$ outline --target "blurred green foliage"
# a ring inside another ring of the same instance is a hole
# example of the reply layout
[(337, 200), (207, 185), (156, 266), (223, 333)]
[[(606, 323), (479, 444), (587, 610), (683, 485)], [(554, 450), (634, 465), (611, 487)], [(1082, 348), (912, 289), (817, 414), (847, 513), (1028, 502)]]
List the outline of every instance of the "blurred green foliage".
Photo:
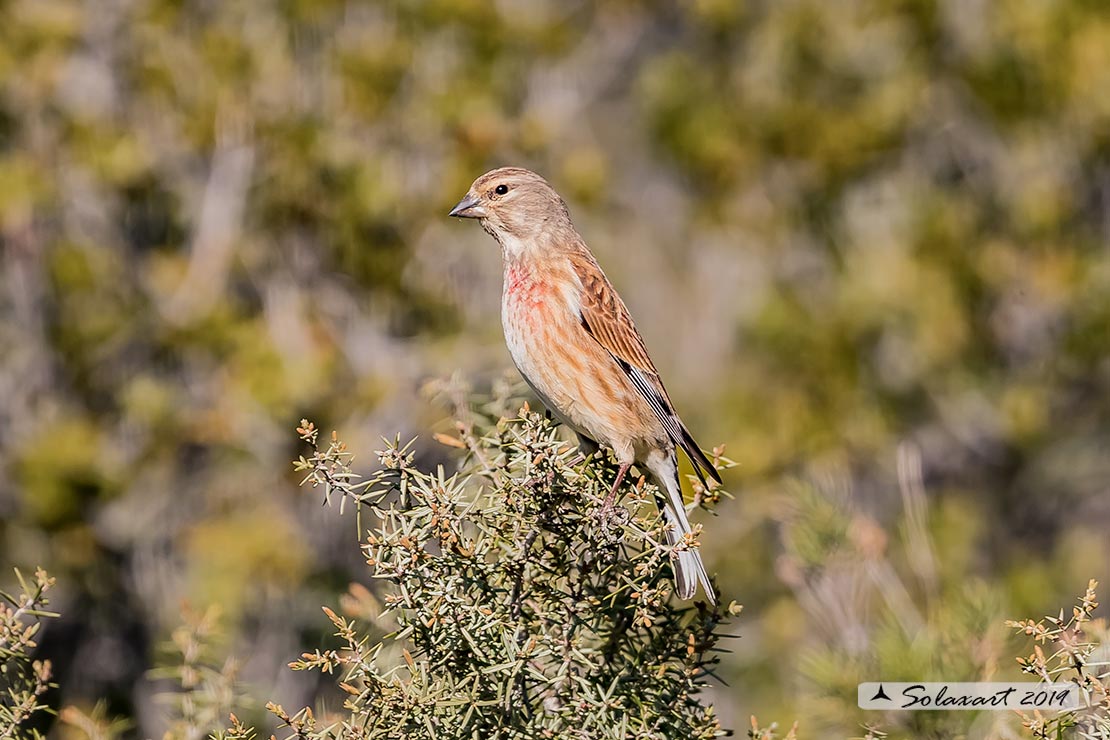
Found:
[[(415, 391), (429, 375), (491, 376), (507, 363), (496, 320), (499, 263), (486, 237), (443, 217), (473, 177), (495, 164), (523, 164), (543, 172), (568, 199), (577, 223), (634, 312), (682, 413), (704, 444), (727, 443), (737, 499), (706, 527), (705, 554), (725, 593), (748, 605), (744, 645), (722, 667), (730, 683), (713, 702), (731, 727), (753, 711), (827, 735), (863, 734), (841, 691), (854, 676), (964, 653), (1005, 657), (991, 630), (1005, 616), (1054, 609), (1091, 576), (1110, 583), (1110, 363), (1110, 6), (1096, 0), (793, 0), (618, 2), (338, 1), (0, 0), (0, 521), (0, 562), (45, 566), (60, 579), (55, 602), (67, 617), (42, 633), (66, 701), (134, 717), (142, 735), (165, 728), (140, 680), (157, 643), (179, 623), (181, 601), (220, 603), (241, 633), (244, 681), (273, 689), (280, 667), (319, 631), (314, 608), (361, 573), (342, 541), (352, 525), (294, 492), (285, 428), (304, 415), (341, 430), (354, 447), (371, 450), (381, 435), (425, 433), (439, 415)], [(901, 495), (899, 445), (921, 457), (916, 514)], [(270, 695), (295, 706), (311, 703), (316, 684), (284, 678)], [(812, 589), (849, 595), (850, 623), (830, 621)], [(968, 677), (995, 671), (992, 659), (954, 660), (939, 667)], [(921, 575), (921, 540), (931, 541), (933, 575)], [(897, 623), (908, 604), (918, 613), (920, 632)], [(856, 652), (844, 671), (841, 644)]]

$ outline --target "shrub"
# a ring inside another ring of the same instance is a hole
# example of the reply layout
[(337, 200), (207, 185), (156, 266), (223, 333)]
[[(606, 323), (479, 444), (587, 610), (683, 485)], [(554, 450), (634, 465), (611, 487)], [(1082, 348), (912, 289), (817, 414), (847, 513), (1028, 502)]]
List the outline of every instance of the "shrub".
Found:
[(503, 414), (507, 395), (484, 403), (481, 413), (461, 408), (455, 435), (436, 435), (441, 442), (466, 453), (459, 473), (420, 470), (410, 446), (394, 441), (378, 454), (382, 469), (363, 481), (352, 471), (352, 455), (336, 437), (321, 445), (317, 428), (305, 420), (298, 431), (313, 452), (296, 463), (307, 483), (373, 514), (363, 546), (372, 577), (381, 584), (382, 608), (368, 591), (361, 595), (379, 635), (326, 608), (342, 647), (306, 653), (293, 667), (339, 673), (347, 697), (342, 715), (320, 720), (308, 709), (293, 715), (272, 707), (298, 737), (419, 738), (713, 738), (725, 734), (713, 710), (699, 700), (699, 692), (712, 675), (722, 619), (739, 607), (711, 608), (704, 602), (685, 604), (672, 599), (670, 556), (650, 484), (641, 479), (629, 494), (621, 521), (600, 520), (596, 512), (613, 479), (613, 467), (587, 459), (561, 438), (551, 422), (525, 405), (517, 414)]
[(54, 581), (43, 569), (38, 569), (30, 581), (15, 569), (19, 590), (13, 594), (0, 590), (0, 738), (25, 737), (38, 739), (42, 736), (37, 729), (29, 726), (29, 721), (39, 713), (49, 709), (43, 702), (44, 695), (52, 686), (50, 661), (32, 659), (32, 654), (37, 645), (36, 640), (44, 618), (52, 618), (58, 615), (46, 610), (48, 603), (47, 592), (54, 586)]
[[(1017, 659), (1023, 671), (1047, 682), (1073, 682), (1079, 687), (1081, 705), (1077, 709), (1046, 715), (1038, 711), (1020, 713), (1023, 725), (1036, 740), (1053, 740), (1066, 737), (1101, 739), (1110, 737), (1110, 631), (1105, 619), (1091, 619), (1099, 605), (1096, 592), (1097, 581), (1091, 579), (1085, 592), (1067, 615), (1062, 608), (1057, 616), (1047, 616), (1039, 620), (1026, 619), (1006, 622), (1009, 627), (1032, 638), (1034, 645), (1033, 654)], [(1053, 650), (1046, 654), (1045, 647)]]

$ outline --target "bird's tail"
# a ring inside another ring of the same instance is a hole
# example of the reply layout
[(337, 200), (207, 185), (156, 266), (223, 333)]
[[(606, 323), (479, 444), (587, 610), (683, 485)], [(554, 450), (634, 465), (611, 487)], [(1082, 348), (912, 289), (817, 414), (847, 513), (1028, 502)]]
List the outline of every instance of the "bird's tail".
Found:
[[(673, 453), (665, 460), (648, 466), (658, 480), (665, 485), (668, 499), (658, 501), (669, 525), (666, 535), (668, 542), (672, 547), (682, 541), (684, 535), (692, 531), (686, 512), (677, 467), (677, 460)], [(683, 600), (693, 598), (700, 583), (710, 604), (716, 604), (716, 595), (701, 557), (699, 549), (675, 549), (675, 557), (672, 561), (675, 579), (676, 591)]]

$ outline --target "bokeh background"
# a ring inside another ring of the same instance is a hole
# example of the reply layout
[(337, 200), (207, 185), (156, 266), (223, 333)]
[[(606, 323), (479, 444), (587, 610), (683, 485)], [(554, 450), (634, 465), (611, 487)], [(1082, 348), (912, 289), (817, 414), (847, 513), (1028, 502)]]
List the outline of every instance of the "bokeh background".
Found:
[[(294, 707), (313, 702), (320, 686), (283, 666), (330, 631), (318, 608), (365, 578), (353, 520), (297, 488), (291, 466), (299, 418), (339, 430), (369, 466), (380, 436), (417, 436), (424, 461), (450, 460), (429, 438), (446, 413), (420, 390), (428, 379), (458, 374), (480, 388), (510, 365), (499, 330), (500, 259), (495, 245), (477, 226), (444, 217), (475, 176), (496, 165), (524, 165), (544, 173), (568, 200), (575, 221), (630, 307), (681, 412), (703, 445), (727, 444), (729, 500), (706, 522), (705, 555), (726, 596), (746, 604), (712, 697), (728, 724), (743, 730), (751, 712), (821, 738), (864, 734), (854, 703), (856, 680), (1010, 676), (1017, 649), (1001, 620), (1057, 611), (1097, 577), (1110, 582), (1110, 8), (1099, 0), (714, 0), (582, 2), (567, 0), (0, 0), (0, 565), (45, 566), (58, 578), (59, 621), (46, 631), (42, 650), (58, 667), (55, 705), (105, 702), (141, 736), (158, 736), (166, 724), (149, 671), (186, 605), (221, 605), (227, 650), (244, 657), (243, 690)], [(914, 737), (954, 737), (936, 717), (902, 729)], [(968, 737), (1004, 736), (1000, 717), (982, 717)]]

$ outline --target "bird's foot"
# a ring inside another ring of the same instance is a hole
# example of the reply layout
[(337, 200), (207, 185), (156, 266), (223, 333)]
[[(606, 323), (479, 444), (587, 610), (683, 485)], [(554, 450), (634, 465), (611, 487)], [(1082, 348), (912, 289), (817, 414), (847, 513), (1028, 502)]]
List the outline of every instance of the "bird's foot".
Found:
[(598, 511), (598, 519), (604, 522), (612, 520), (613, 518), (615, 507), (612, 501), (607, 498)]
[(613, 505), (610, 501), (596, 508), (593, 513), (592, 516), (603, 531), (614, 533), (619, 532), (627, 524), (631, 517), (627, 509), (622, 506)]
[(616, 507), (617, 495), (620, 485), (632, 463), (622, 463), (619, 468), (614, 482), (598, 512), (599, 522), (606, 526), (621, 526), (630, 518), (627, 510), (622, 507)]

